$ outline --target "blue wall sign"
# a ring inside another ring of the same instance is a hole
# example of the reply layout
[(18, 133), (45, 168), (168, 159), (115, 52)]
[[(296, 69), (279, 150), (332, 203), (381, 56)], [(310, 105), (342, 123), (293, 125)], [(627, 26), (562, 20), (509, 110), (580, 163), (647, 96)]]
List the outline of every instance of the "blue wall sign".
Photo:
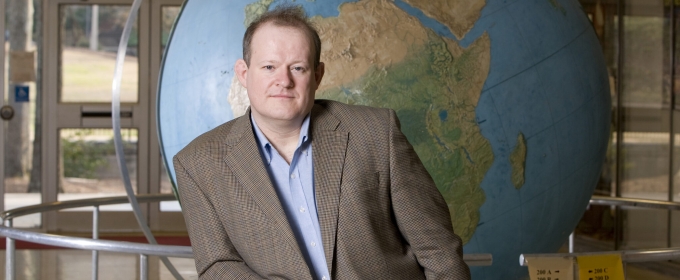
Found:
[(15, 102), (29, 102), (29, 87), (27, 86), (26, 86), (19, 85), (15, 86)]

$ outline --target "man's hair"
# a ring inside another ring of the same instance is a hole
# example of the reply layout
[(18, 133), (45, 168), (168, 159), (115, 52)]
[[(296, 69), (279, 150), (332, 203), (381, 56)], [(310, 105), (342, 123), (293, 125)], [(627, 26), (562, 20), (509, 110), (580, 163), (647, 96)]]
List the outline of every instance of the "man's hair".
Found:
[(313, 44), (314, 58), (314, 69), (316, 69), (320, 63), (321, 41), (319, 36), (316, 30), (308, 19), (302, 7), (296, 6), (283, 5), (275, 8), (274, 10), (266, 12), (253, 21), (247, 28), (243, 38), (243, 58), (248, 66), (250, 65), (251, 51), (251, 42), (255, 33), (259, 28), (267, 23), (271, 23), (280, 27), (291, 27), (303, 31)]

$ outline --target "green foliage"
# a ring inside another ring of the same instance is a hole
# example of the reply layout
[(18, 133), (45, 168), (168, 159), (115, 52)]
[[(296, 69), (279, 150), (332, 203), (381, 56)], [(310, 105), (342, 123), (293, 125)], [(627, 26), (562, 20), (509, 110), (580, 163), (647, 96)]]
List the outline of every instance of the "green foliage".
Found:
[(113, 142), (109, 141), (104, 143), (92, 141), (84, 141), (81, 134), (77, 139), (63, 139), (61, 142), (61, 147), (63, 159), (64, 177), (91, 178), (95, 178), (95, 172), (101, 168), (105, 168), (108, 164), (106, 157), (107, 154), (115, 153)]
[[(109, 130), (95, 129), (66, 129), (61, 131), (60, 150), (61, 148), (63, 175), (65, 177), (88, 178), (90, 179), (101, 178), (103, 172), (105, 173), (109, 167), (109, 163), (116, 154), (113, 138), (113, 131)], [(133, 129), (124, 129), (121, 131), (123, 143), (123, 152), (127, 158), (134, 158), (137, 153), (137, 130)]]
[[(92, 25), (92, 5), (66, 5), (61, 8), (61, 24), (62, 28), (60, 38), (62, 45), (72, 47), (80, 47), (85, 48), (89, 47), (89, 39), (90, 29)], [(99, 5), (99, 18), (98, 22), (99, 30), (99, 38), (100, 48), (105, 50), (117, 47), (129, 13), (130, 7), (126, 5)], [(138, 43), (138, 38), (137, 23), (131, 33), (128, 45), (130, 47), (136, 47)]]

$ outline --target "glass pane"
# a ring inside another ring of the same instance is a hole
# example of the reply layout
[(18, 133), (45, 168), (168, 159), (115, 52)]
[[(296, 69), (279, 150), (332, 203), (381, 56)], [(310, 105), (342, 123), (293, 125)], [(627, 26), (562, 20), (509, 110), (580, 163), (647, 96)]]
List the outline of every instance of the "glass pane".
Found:
[[(60, 102), (67, 102), (102, 103), (111, 102), (111, 86), (115, 66), (116, 54), (122, 33), (130, 8), (126, 5), (60, 5), (60, 12), (60, 80)], [(124, 65), (121, 89), (121, 102), (134, 103), (138, 102), (138, 30), (136, 24), (130, 36)]]
[(621, 55), (624, 61), (621, 80), (622, 84), (622, 100), (626, 107), (649, 107), (660, 108), (663, 102), (669, 102), (668, 94), (663, 94), (664, 55), (669, 50), (665, 42), (666, 21), (664, 17), (664, 9), (662, 1), (627, 1), (626, 9), (627, 13), (623, 18), (624, 35)]
[(670, 89), (664, 81), (665, 74), (669, 73), (668, 61), (670, 50), (668, 46), (670, 30), (662, 1), (650, 1), (630, 0), (625, 2), (626, 14), (623, 18), (623, 37), (621, 54), (623, 58), (620, 95), (623, 106), (618, 113), (622, 115), (623, 141), (621, 145), (620, 163), (621, 181), (620, 191), (622, 196), (629, 197), (662, 200), (668, 200), (670, 160), (670, 115), (669, 111)]
[(622, 210), (623, 224), (623, 237), (621, 250), (647, 249), (667, 247), (668, 219), (668, 210), (646, 209), (637, 209), (628, 209)]
[(160, 55), (162, 56), (164, 52), (166, 47), (172, 30), (171, 30), (176, 19), (182, 7), (178, 6), (162, 6), (162, 13), (161, 20), (162, 18), (161, 29), (161, 50)]
[[(29, 8), (29, 12), (19, 19), (21, 13), (7, 13), (5, 20), (6, 29), (2, 30), (6, 43), (3, 48), (5, 58), (3, 67), (5, 75), (1, 77), (4, 81), (4, 96), (0, 94), (0, 106), (7, 105), (11, 107), (14, 113), (12, 118), (8, 120), (0, 120), (0, 128), (4, 137), (4, 146), (0, 146), (4, 151), (3, 165), (4, 169), (4, 178), (0, 178), (5, 187), (3, 211), (41, 203), (41, 179), (40, 134), (36, 141), (35, 126), (37, 88), (35, 81), (26, 81), (26, 75), (13, 75), (9, 70), (17, 73), (30, 74), (36, 74), (33, 65), (27, 63), (26, 58), (37, 60), (36, 52), (38, 47), (35, 40), (29, 40), (34, 34), (29, 31), (34, 30), (33, 21), (34, 13)], [(41, 227), (41, 214), (34, 214), (13, 219), (13, 227)], [(8, 9), (22, 9), (17, 1), (8, 1), (7, 5)], [(15, 24), (21, 21), (27, 23), (24, 25)]]
[[(61, 129), (60, 134), (60, 172), (58, 201), (122, 195), (126, 195), (125, 188), (120, 175), (113, 140), (113, 129)], [(133, 189), (137, 194), (137, 177), (138, 133), (137, 129), (122, 129), (122, 134), (125, 158)], [(130, 205), (101, 206), (102, 211), (124, 211), (131, 210)], [(91, 211), (91, 207), (76, 210)]]
[(645, 199), (668, 200), (669, 146), (669, 133), (647, 132), (624, 132), (623, 137), (622, 150), (623, 166), (620, 167), (622, 172), (622, 179), (621, 192), (623, 197), (641, 198)]
[[(41, 189), (40, 155), (33, 156), (35, 137), (35, 82), (20, 84), (12, 84), (8, 87), (11, 89), (10, 93), (14, 94), (15, 86), (28, 86), (29, 96), (29, 102), (9, 102), (15, 111), (14, 117), (9, 121), (2, 121), (6, 126), (0, 128), (5, 130), (5, 176), (4, 181), (5, 185), (4, 210), (8, 210), (42, 203)], [(39, 227), (41, 223), (41, 214), (31, 214), (13, 220), (13, 227)], [(31, 172), (37, 166), (35, 172)]]

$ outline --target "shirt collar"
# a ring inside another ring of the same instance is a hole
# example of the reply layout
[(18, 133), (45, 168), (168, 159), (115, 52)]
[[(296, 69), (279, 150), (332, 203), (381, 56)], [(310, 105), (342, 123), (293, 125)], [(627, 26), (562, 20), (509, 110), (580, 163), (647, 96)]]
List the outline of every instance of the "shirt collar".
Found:
[[(269, 141), (259, 128), (256, 122), (251, 113), (250, 117), (253, 129), (255, 133), (257, 139), (260, 146), (260, 149), (264, 157), (266, 164), (269, 165), (272, 159), (272, 146)], [(311, 113), (309, 113), (303, 120), (300, 131), (300, 135), (296, 149), (299, 149), (301, 145), (309, 140), (308, 134), (309, 132), (310, 117)]]

